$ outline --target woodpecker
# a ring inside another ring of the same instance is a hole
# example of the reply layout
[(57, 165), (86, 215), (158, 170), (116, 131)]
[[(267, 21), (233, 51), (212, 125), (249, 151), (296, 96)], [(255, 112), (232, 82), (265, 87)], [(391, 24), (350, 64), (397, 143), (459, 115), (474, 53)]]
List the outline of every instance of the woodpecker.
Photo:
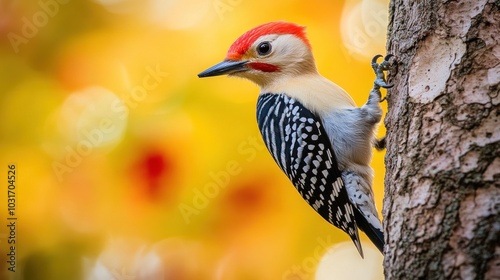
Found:
[(390, 69), (390, 55), (386, 56), (383, 62), (378, 65), (377, 60), (383, 56), (377, 55), (372, 60), (372, 67), (376, 75), (373, 87), (369, 94), (368, 100), (362, 107), (357, 107), (350, 95), (340, 87), (319, 74), (315, 64), (310, 43), (305, 34), (305, 28), (296, 24), (281, 21), (267, 23), (256, 27), (246, 32), (231, 45), (224, 60), (197, 75), (203, 77), (226, 75), (245, 78), (257, 84), (261, 88), (257, 103), (257, 122), (263, 139), (269, 151), (277, 164), (293, 184), (306, 202), (327, 221), (349, 234), (362, 258), (363, 253), (358, 232), (358, 228), (364, 232), (382, 253), (384, 242), (382, 226), (378, 216), (372, 189), (373, 171), (369, 165), (372, 157), (372, 148), (384, 142), (376, 140), (375, 133), (382, 116), (380, 87), (387, 88), (393, 86), (386, 83), (384, 72)]

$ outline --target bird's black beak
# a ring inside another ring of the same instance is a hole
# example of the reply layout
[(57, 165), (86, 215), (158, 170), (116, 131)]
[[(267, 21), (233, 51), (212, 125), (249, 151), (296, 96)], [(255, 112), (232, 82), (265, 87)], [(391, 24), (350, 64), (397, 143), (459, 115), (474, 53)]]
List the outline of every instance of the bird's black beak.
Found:
[(247, 65), (248, 61), (237, 61), (225, 60), (217, 64), (198, 74), (199, 78), (229, 74), (242, 71), (247, 70), (246, 63)]

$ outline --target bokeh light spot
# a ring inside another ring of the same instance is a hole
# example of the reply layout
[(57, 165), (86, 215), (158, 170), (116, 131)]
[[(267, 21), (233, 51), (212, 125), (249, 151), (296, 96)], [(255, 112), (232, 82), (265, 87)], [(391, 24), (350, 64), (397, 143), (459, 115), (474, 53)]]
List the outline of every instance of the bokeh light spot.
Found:
[(90, 87), (80, 91), (76, 92), (68, 96), (62, 105), (59, 112), (58, 118), (58, 133), (66, 140), (66, 144), (76, 149), (81, 146), (81, 150), (101, 148), (106, 151), (108, 151), (115, 147), (122, 139), (127, 125), (128, 112), (125, 105), (120, 98), (116, 96), (113, 92), (101, 87)]
[(200, 0), (192, 0), (188, 1), (174, 0), (148, 0), (144, 1), (138, 0), (94, 0), (109, 11), (114, 13), (129, 14), (139, 17), (139, 19), (149, 22), (163, 28), (178, 30), (191, 28), (202, 23), (208, 15), (213, 5), (212, 1)]
[(348, 241), (332, 246), (323, 256), (320, 261), (317, 269), (315, 279), (318, 280), (329, 280), (334, 274), (336, 279), (356, 279), (377, 280), (384, 279), (383, 272), (383, 256), (371, 243), (363, 242), (362, 243), (364, 255), (364, 259), (362, 259), (352, 242)]
[(345, 5), (341, 20), (341, 33), (343, 42), (348, 54), (361, 60), (370, 59), (374, 54), (381, 53), (385, 53), (385, 35), (387, 32), (387, 24), (388, 12), (386, 0), (361, 0), (359, 1), (350, 1)]
[(212, 5), (211, 1), (199, 0), (191, 0), (187, 6), (185, 1), (177, 0), (172, 0), (168, 1), (162, 0), (150, 0), (150, 20), (165, 28), (172, 29), (184, 29), (191, 28), (201, 23), (207, 15)]

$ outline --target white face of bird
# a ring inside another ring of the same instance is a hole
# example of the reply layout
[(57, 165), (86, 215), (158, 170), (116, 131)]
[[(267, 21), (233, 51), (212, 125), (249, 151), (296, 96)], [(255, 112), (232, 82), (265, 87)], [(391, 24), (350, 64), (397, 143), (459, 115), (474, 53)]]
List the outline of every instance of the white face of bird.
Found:
[(226, 74), (249, 79), (262, 87), (282, 79), (283, 78), (292, 78), (300, 74), (315, 73), (316, 69), (312, 53), (307, 41), (293, 34), (274, 34), (276, 33), (264, 34), (254, 39), (254, 29), (241, 36), (230, 48), (224, 61), (210, 68), (199, 74), (199, 77), (206, 77)]
[(233, 73), (233, 75), (249, 79), (260, 86), (263, 86), (284, 77), (292, 78), (297, 75), (308, 73), (316, 70), (312, 54), (310, 49), (301, 39), (289, 34), (283, 35), (266, 35), (261, 37), (255, 41), (243, 57), (247, 62), (247, 70)]

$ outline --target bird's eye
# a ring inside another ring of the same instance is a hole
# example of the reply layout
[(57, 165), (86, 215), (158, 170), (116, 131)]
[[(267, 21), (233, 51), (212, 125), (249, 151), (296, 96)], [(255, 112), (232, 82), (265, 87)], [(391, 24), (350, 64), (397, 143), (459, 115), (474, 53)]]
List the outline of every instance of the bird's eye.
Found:
[(272, 48), (270, 42), (261, 42), (257, 47), (257, 51), (259, 55), (266, 55), (270, 53)]

